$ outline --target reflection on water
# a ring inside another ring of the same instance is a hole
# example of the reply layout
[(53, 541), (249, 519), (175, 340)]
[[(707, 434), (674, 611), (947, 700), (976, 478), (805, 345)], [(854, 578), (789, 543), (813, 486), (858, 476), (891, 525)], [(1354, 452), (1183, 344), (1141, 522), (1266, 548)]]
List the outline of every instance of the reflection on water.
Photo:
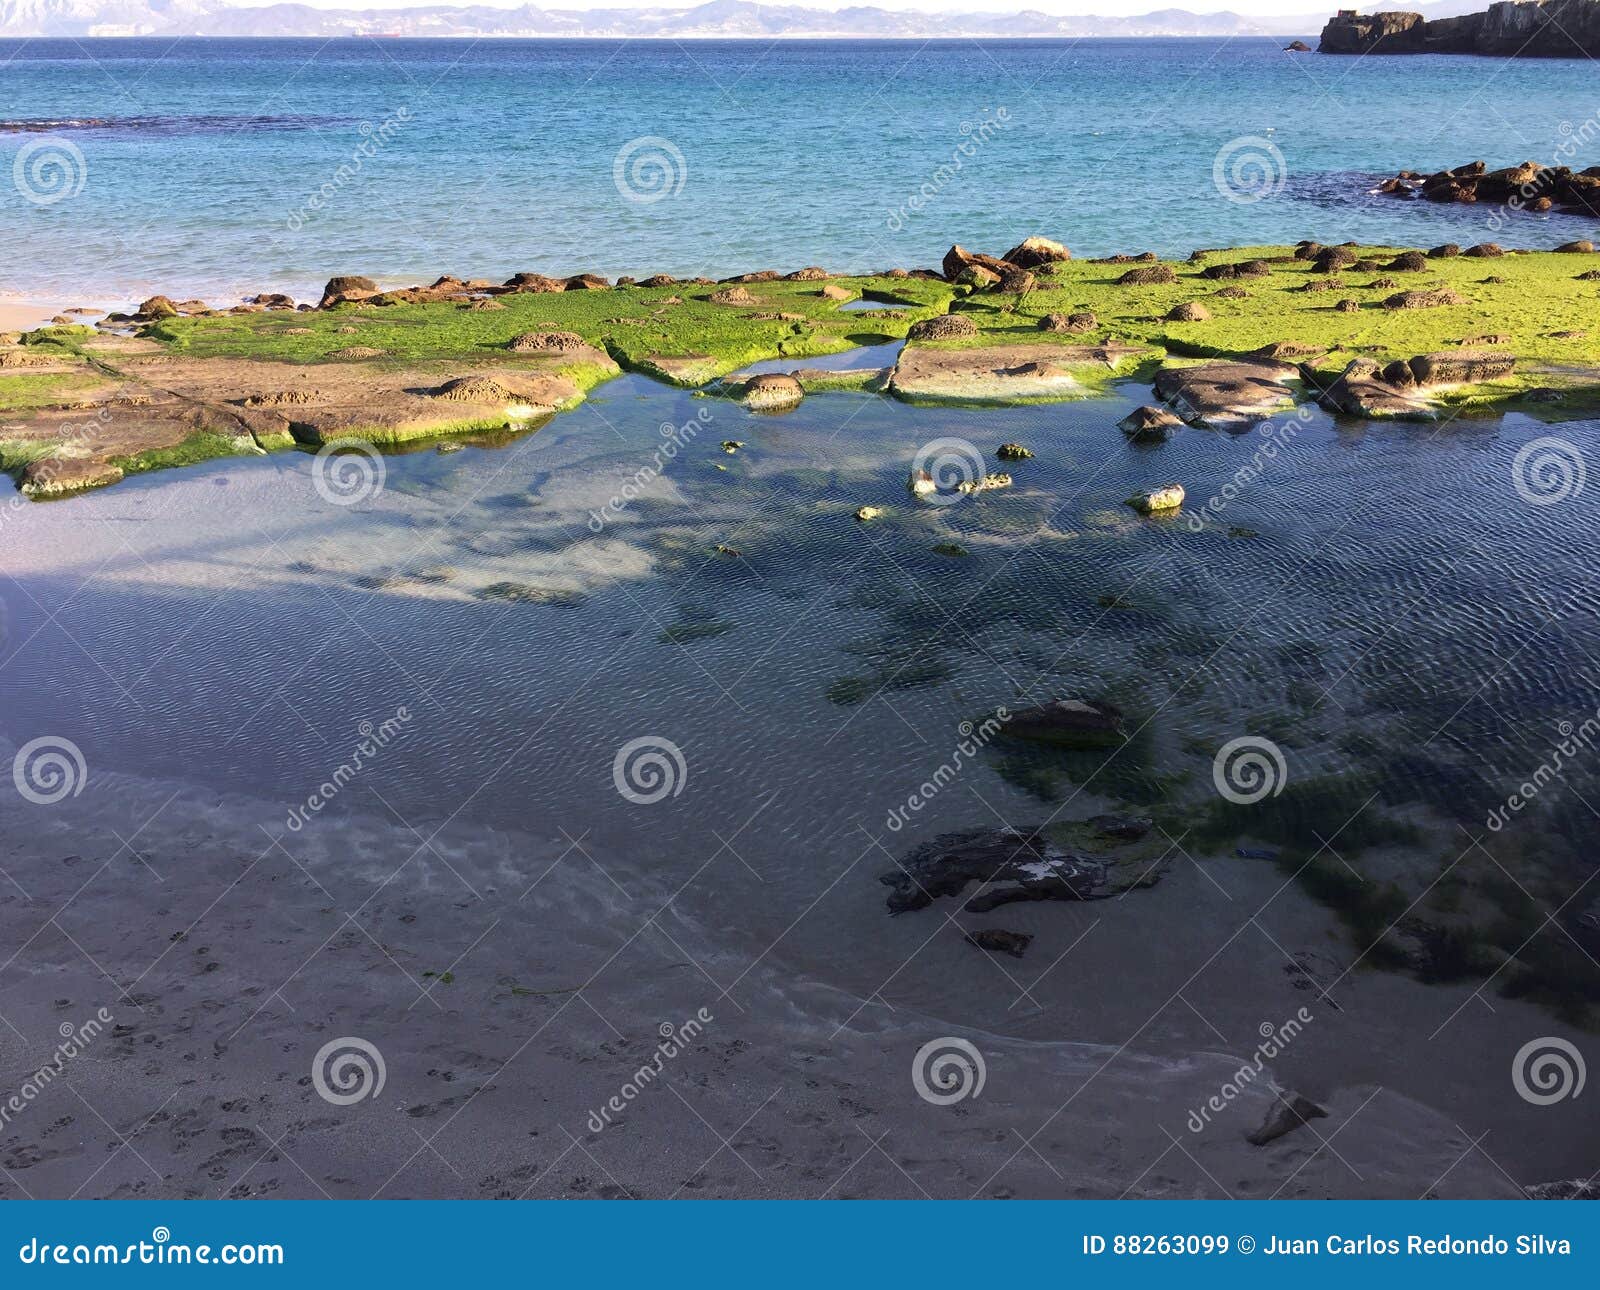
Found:
[[(1081, 817), (1112, 806), (1153, 813), (1189, 856), (1247, 854), (1340, 915), (1346, 949), (1429, 980), (1478, 979), (1576, 1015), (1593, 995), (1596, 901), (1569, 898), (1589, 872), (1596, 763), (1579, 758), (1555, 788), (1490, 835), (1483, 822), (1595, 707), (1595, 494), (1533, 508), (1513, 488), (1513, 456), (1544, 429), (1519, 417), (1431, 426), (1310, 424), (1204, 528), (1138, 517), (1122, 503), (1136, 489), (1179, 479), (1195, 507), (1234, 479), (1253, 441), (1186, 429), (1159, 449), (1127, 444), (1115, 424), (1144, 391), (1109, 401), (1001, 411), (927, 410), (860, 395), (814, 396), (789, 415), (765, 418), (627, 377), (578, 410), (500, 446), (387, 457), (385, 490), (356, 508), (321, 502), (302, 454), (213, 464), (7, 515), (3, 735), (17, 745), (46, 728), (79, 742), (92, 766), (184, 781), (266, 805), (274, 824), (339, 760), (359, 729), (406, 705), (415, 718), (382, 762), (382, 804), (419, 829), (433, 822), (577, 837), (619, 871), (669, 892), (720, 853), (716, 881), (698, 884), (678, 908), (730, 940), (764, 945), (795, 920), (827, 874), (883, 843), (842, 881), (860, 895), (847, 922), (802, 923), (783, 943), (785, 958), (844, 987), (871, 993), (893, 959), (873, 943), (885, 917), (877, 874), (910, 845), (954, 828)], [(1044, 752), (1000, 740), (892, 835), (885, 818), (947, 758), (962, 722), (1061, 694), (1106, 698), (1126, 711), (1133, 736), (1116, 757)], [(969, 440), (990, 462), (1000, 442), (1024, 442), (1036, 457), (1007, 465), (1016, 486), (942, 507), (915, 504), (904, 485), (919, 445), (942, 436)], [(671, 808), (643, 808), (618, 796), (611, 775), (617, 748), (646, 735), (681, 749), (686, 779)], [(1282, 791), (1252, 806), (1230, 805), (1212, 782), (1216, 750), (1244, 734), (1272, 742), (1284, 758)], [(683, 425), (708, 405), (712, 415), (683, 453), (644, 478), (663, 424)], [(358, 787), (328, 806), (317, 828), (377, 805)], [(1560, 434), (1588, 445), (1595, 426), (1573, 422)], [(887, 509), (865, 525), (853, 513), (867, 502)], [(1530, 936), (1556, 911), (1561, 935)], [(598, 532), (589, 517), (620, 495)], [(738, 864), (721, 851), (736, 830)]]

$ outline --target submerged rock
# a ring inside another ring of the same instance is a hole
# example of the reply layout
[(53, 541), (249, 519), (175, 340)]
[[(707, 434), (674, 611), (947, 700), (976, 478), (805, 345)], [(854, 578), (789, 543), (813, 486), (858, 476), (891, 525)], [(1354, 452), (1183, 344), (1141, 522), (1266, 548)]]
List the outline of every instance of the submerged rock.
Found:
[(1252, 1145), (1263, 1146), (1306, 1124), (1311, 1119), (1327, 1117), (1328, 1111), (1304, 1096), (1289, 1090), (1276, 1090), (1274, 1103), (1262, 1125), (1245, 1138)]
[(969, 932), (964, 936), (968, 944), (993, 953), (1001, 953), (1020, 959), (1033, 938), (1028, 934), (1000, 929), (982, 929)]
[(956, 486), (959, 493), (970, 494), (1008, 488), (1014, 483), (1009, 473), (999, 472), (988, 473), (977, 479), (960, 481)]
[(1073, 748), (1107, 748), (1119, 746), (1123, 739), (1123, 716), (1119, 709), (1102, 701), (1068, 698), (1054, 700), (1011, 714), (1003, 730), (1004, 737)]
[(995, 455), (1002, 460), (1020, 460), (1033, 458), (1035, 454), (1029, 449), (1020, 443), (1008, 442), (1000, 445)]
[(878, 518), (884, 514), (884, 507), (872, 505), (864, 505), (855, 510), (855, 520), (865, 522)]
[(975, 882), (979, 889), (962, 905), (966, 912), (984, 913), (1009, 903), (1043, 900), (1087, 901), (1111, 898), (1158, 882), (1170, 864), (1164, 839), (1129, 841), (1104, 835), (1090, 824), (1068, 824), (1025, 829), (985, 828), (945, 834), (913, 850), (896, 869), (880, 875), (880, 881), (891, 889), (885, 903), (894, 915), (926, 908), (934, 899), (959, 896)]

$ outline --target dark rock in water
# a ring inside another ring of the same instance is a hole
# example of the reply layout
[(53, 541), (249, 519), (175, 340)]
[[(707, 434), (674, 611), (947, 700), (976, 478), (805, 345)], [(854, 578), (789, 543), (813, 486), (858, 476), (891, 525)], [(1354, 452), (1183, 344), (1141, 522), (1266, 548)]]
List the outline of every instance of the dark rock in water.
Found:
[(966, 912), (981, 913), (1018, 901), (1055, 900), (1080, 901), (1106, 899), (1159, 882), (1170, 862), (1171, 849), (1162, 836), (1130, 842), (1106, 835), (1090, 823), (1050, 825), (1039, 829), (982, 828), (943, 835), (915, 849), (893, 870), (880, 875), (880, 881), (890, 888), (886, 906), (896, 914), (924, 908), (938, 898), (959, 896), (974, 882), (980, 889), (963, 905)]
[(1087, 748), (1115, 747), (1122, 742), (1122, 714), (1116, 707), (1099, 701), (1072, 698), (1056, 700), (1013, 713), (1005, 725), (1004, 736), (1068, 747)]
[(1275, 1104), (1262, 1125), (1254, 1132), (1246, 1135), (1246, 1140), (1254, 1146), (1264, 1146), (1316, 1118), (1326, 1118), (1328, 1114), (1326, 1110), (1302, 1095), (1289, 1090), (1277, 1090)]
[(1312, 47), (1301, 40), (1296, 40), (1284, 47), (1284, 52), (1312, 52)]
[(983, 929), (967, 933), (965, 938), (968, 943), (990, 952), (1003, 953), (1015, 958), (1021, 958), (1033, 938), (1028, 934), (999, 929)]
[(377, 294), (379, 290), (377, 283), (370, 278), (352, 275), (332, 277), (326, 285), (319, 308), (327, 308), (347, 300), (353, 300)]

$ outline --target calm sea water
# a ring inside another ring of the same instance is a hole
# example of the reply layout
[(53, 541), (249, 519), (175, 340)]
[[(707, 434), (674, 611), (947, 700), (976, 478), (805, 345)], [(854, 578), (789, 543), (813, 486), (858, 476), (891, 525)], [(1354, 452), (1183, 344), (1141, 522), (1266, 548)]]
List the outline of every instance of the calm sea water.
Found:
[[(75, 197), (37, 206), (6, 182), (0, 200), (14, 251), (0, 271), (0, 292), (108, 300), (154, 289), (222, 298), (270, 286), (308, 292), (336, 271), (412, 280), (444, 272), (502, 277), (516, 270), (711, 273), (818, 262), (843, 270), (935, 262), (953, 240), (999, 250), (1026, 233), (1047, 232), (1086, 254), (1321, 237), (1417, 242), (1484, 235), (1484, 215), (1367, 201), (1366, 176), (1396, 169), (1552, 157), (1600, 107), (1590, 66), (1580, 61), (1325, 57), (1282, 53), (1280, 40), (795, 43), (319, 40), (0, 41), (6, 83), (0, 116), (15, 120), (113, 120), (109, 128), (63, 128)], [(1284, 188), (1261, 202), (1224, 201), (1213, 180), (1216, 157), (1247, 157), (1261, 157)], [(1505, 243), (1535, 245), (1586, 232), (1581, 221), (1526, 219), (1496, 235)], [(0, 133), (2, 174), (38, 136)], [(617, 159), (636, 199), (618, 193)]]

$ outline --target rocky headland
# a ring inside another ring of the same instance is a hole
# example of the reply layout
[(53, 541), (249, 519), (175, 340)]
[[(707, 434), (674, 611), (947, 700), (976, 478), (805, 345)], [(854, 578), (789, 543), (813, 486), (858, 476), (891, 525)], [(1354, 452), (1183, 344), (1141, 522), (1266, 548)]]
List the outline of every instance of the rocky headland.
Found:
[(1567, 58), (1592, 57), (1600, 53), (1600, 0), (1499, 0), (1484, 12), (1431, 20), (1416, 12), (1380, 12), (1362, 16), (1355, 10), (1341, 10), (1323, 27), (1318, 52), (1334, 54), (1409, 54), (1418, 53)]

